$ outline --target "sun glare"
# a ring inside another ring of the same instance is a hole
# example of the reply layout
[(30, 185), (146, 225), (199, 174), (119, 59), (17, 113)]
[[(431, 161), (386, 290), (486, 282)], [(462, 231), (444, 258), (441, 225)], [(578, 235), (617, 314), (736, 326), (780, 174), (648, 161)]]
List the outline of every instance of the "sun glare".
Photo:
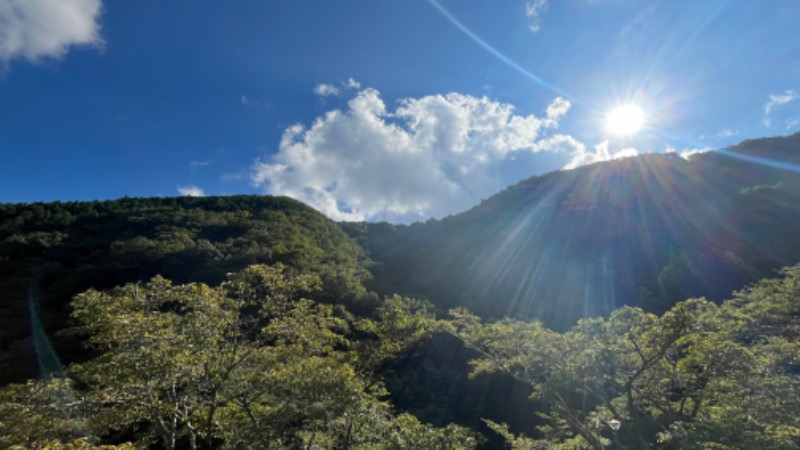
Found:
[(626, 136), (634, 134), (642, 128), (645, 120), (644, 112), (639, 106), (629, 104), (619, 106), (607, 113), (605, 125), (607, 131), (615, 135), (622, 136)]

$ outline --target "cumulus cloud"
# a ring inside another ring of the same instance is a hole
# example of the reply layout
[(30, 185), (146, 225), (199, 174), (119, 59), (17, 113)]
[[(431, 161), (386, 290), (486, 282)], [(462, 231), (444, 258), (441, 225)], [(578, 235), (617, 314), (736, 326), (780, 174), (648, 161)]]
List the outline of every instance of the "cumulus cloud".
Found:
[(547, 108), (543, 117), (515, 114), (513, 106), (488, 99), (455, 93), (400, 100), (394, 112), (388, 109), (377, 90), (368, 88), (358, 92), (349, 102), (346, 111), (332, 110), (320, 117), (309, 127), (299, 124), (286, 128), (280, 142), (278, 152), (267, 159), (258, 161), (252, 167), (251, 182), (272, 194), (286, 195), (302, 200), (336, 220), (372, 220), (407, 221), (441, 216), (465, 210), (487, 196), (515, 181), (504, 177), (503, 164), (509, 164), (510, 155), (520, 152), (562, 151), (574, 152), (581, 144), (564, 134), (541, 139), (540, 134), (558, 126), (558, 121), (569, 110), (570, 102), (557, 97)]
[(201, 197), (205, 195), (203, 189), (196, 186), (191, 185), (187, 186), (178, 186), (177, 189), (181, 196), (197, 197)]
[(800, 95), (791, 90), (786, 90), (783, 94), (773, 95), (769, 95), (769, 101), (764, 106), (764, 116), (762, 123), (766, 126), (771, 126), (771, 113), (778, 107), (792, 102), (800, 98)]
[(584, 145), (576, 141), (573, 144), (572, 160), (563, 168), (566, 170), (573, 169), (580, 166), (594, 163), (638, 155), (638, 151), (633, 148), (625, 148), (617, 150), (612, 153), (609, 149), (609, 141), (604, 141), (594, 146), (594, 151), (588, 151)]
[(534, 152), (554, 152), (574, 154), (585, 150), (585, 145), (569, 135), (558, 134), (539, 140), (532, 144), (531, 149)]
[(557, 127), (559, 121), (569, 110), (571, 106), (571, 101), (558, 97), (546, 108), (546, 125), (548, 126)]
[(339, 90), (335, 85), (321, 83), (314, 87), (314, 94), (324, 97), (329, 96), (336, 96), (340, 94)]
[(349, 78), (345, 84), (344, 82), (345, 87), (351, 89), (360, 89), (361, 87), (361, 83), (356, 80), (352, 78)]
[(101, 46), (103, 42), (100, 32), (100, 16), (102, 12), (102, 0), (2, 0), (0, 4), (0, 61), (5, 62), (18, 58), (34, 61), (50, 57), (59, 58), (65, 55), (72, 46)]
[(530, 0), (525, 3), (525, 12), (530, 21), (530, 30), (535, 33), (540, 30), (541, 19), (541, 15), (547, 8), (547, 0)]

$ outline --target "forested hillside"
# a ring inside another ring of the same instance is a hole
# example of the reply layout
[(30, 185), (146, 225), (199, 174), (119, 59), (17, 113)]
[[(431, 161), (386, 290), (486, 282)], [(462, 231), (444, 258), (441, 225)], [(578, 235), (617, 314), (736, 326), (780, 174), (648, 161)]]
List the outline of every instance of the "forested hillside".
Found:
[(800, 136), (748, 141), (727, 150), (696, 155), (688, 161), (675, 155), (644, 155), (526, 179), (459, 215), (406, 226), (378, 223), (335, 223), (297, 200), (265, 196), (130, 199), (44, 204), (0, 204), (0, 385), (0, 448), (91, 448), (100, 444), (154, 448), (404, 449), (541, 448), (790, 449), (800, 447), (800, 312), (800, 211)]
[[(460, 215), (406, 226), (383, 223), (346, 223), (342, 227), (364, 247), (375, 262), (371, 287), (380, 292), (405, 294), (429, 299), (442, 309), (461, 306), (484, 318), (540, 319), (546, 327), (566, 332), (582, 317), (607, 316), (627, 304), (655, 313), (665, 312), (682, 299), (702, 296), (718, 302), (752, 282), (774, 275), (777, 269), (800, 261), (800, 133), (793, 136), (746, 141), (724, 152), (699, 153), (688, 161), (675, 155), (646, 155), (530, 178), (510, 187)], [(467, 381), (454, 366), (467, 371), (470, 355), (457, 340), (438, 335), (395, 372), (389, 382), (397, 393), (396, 402), (429, 421), (468, 421), (474, 416), (493, 417), (511, 424), (517, 430), (530, 432), (538, 420), (526, 399), (525, 386), (502, 373)]]
[(578, 318), (605, 315), (624, 305), (640, 306), (649, 311), (662, 312), (686, 297), (703, 296), (718, 300), (749, 283), (773, 274), (776, 269), (800, 260), (800, 133), (789, 137), (747, 141), (724, 152), (699, 153), (687, 161), (676, 154), (648, 154), (529, 178), (495, 195), (469, 211), (440, 220), (406, 226), (377, 223), (345, 224), (345, 230), (359, 241), (376, 263), (373, 287), (380, 292), (410, 294), (423, 297), (445, 307), (465, 306), (485, 317), (537, 318), (558, 329), (568, 329)]
[[(363, 251), (341, 232), (335, 223), (300, 202), (286, 198), (233, 196), (212, 198), (162, 198), (40, 204), (0, 204), (0, 289), (3, 293), (0, 316), (0, 383), (34, 377), (37, 363), (34, 359), (29, 298), (34, 299), (45, 330), (51, 334), (65, 327), (71, 297), (90, 288), (104, 289), (161, 275), (179, 283), (194, 282), (219, 283), (230, 273), (258, 263), (282, 263), (293, 272), (319, 274), (326, 288), (314, 294), (315, 299), (331, 302), (354, 303), (368, 296), (361, 283), (369, 276)], [(76, 343), (64, 336), (55, 339), (57, 352), (65, 360), (75, 359)]]
[(302, 203), (286, 198), (242, 197), (122, 199), (117, 201), (0, 205), (0, 281), (4, 294), (2, 304), (2, 383), (30, 381), (8, 385), (0, 395), (0, 449), (19, 444), (23, 448), (89, 448), (99, 441), (109, 444), (129, 442), (157, 448), (238, 447), (279, 448), (361, 446), (393, 442), (395, 446), (474, 448), (480, 438), (466, 429), (453, 426), (437, 429), (390, 408), (383, 385), (384, 372), (438, 328), (425, 304), (394, 297), (381, 300), (363, 287), (370, 265), (363, 251), (331, 221)]

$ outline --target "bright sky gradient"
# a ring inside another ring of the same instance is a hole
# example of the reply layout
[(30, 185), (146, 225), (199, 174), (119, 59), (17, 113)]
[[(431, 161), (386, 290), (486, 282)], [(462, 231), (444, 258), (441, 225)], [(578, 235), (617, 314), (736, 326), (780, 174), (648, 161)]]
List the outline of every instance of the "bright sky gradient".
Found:
[[(337, 220), (384, 220), (406, 222), (459, 213), (512, 183), (543, 172), (639, 153), (719, 148), (748, 138), (789, 134), (800, 130), (800, 0), (687, 0), (473, 0), (209, 1), (0, 0), (0, 202), (62, 201), (157, 196), (271, 193), (294, 196)], [(611, 134), (606, 127), (607, 112), (626, 103), (640, 107), (647, 118), (643, 130), (628, 136)]]

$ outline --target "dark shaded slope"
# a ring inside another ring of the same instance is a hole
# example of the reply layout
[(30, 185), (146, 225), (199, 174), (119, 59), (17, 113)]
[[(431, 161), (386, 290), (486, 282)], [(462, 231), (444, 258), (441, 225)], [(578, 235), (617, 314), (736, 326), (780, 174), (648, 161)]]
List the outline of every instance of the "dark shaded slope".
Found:
[(374, 271), (378, 291), (421, 295), (444, 307), (465, 306), (484, 316), (536, 317), (557, 328), (569, 327), (577, 318), (607, 313), (624, 304), (641, 306), (656, 313), (687, 297), (703, 295), (718, 299), (748, 283), (772, 274), (774, 269), (800, 260), (800, 184), (797, 169), (783, 163), (800, 161), (800, 134), (789, 137), (747, 141), (724, 153), (706, 153), (687, 161), (675, 155), (650, 154), (527, 179), (506, 189), (469, 211), (442, 220), (408, 226), (381, 224), (347, 224), (344, 228), (361, 242), (378, 265)]
[[(36, 297), (41, 318), (49, 336), (65, 326), (70, 297), (89, 288), (104, 289), (128, 282), (145, 280), (158, 273), (179, 283), (195, 281), (218, 283), (229, 273), (256, 263), (282, 263), (296, 271), (320, 273), (326, 286), (319, 300), (349, 302), (366, 293), (361, 283), (368, 275), (364, 253), (336, 224), (309, 207), (293, 199), (263, 196), (231, 196), (233, 197), (124, 199), (114, 201), (35, 204), (0, 204), (0, 365), (3, 369), (0, 384), (34, 376), (36, 365), (28, 303), (29, 291)], [(62, 335), (55, 340), (58, 355), (68, 360), (76, 358), (77, 346)]]

